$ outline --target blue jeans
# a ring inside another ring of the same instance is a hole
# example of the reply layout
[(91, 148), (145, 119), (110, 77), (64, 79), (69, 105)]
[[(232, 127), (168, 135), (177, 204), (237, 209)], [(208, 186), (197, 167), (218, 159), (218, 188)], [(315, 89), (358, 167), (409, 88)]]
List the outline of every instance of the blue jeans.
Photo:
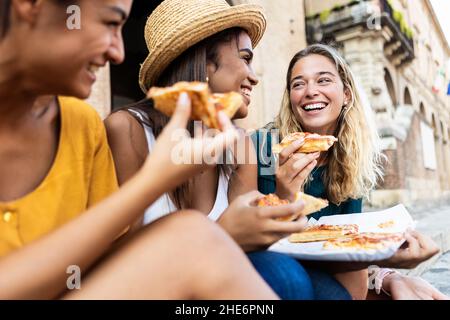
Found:
[(269, 251), (249, 252), (248, 257), (257, 271), (281, 299), (286, 300), (350, 300), (351, 296), (343, 286), (329, 274), (322, 271), (303, 268), (299, 261), (287, 255)]

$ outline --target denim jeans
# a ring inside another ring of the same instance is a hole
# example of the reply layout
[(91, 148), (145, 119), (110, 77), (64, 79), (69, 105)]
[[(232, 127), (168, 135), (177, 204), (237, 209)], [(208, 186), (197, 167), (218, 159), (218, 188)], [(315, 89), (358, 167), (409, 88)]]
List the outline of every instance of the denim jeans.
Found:
[(313, 269), (305, 269), (296, 259), (284, 254), (268, 251), (260, 251), (256, 252), (248, 253), (248, 257), (257, 271), (281, 299), (286, 300), (350, 300), (351, 296), (343, 286), (329, 274), (325, 272)]

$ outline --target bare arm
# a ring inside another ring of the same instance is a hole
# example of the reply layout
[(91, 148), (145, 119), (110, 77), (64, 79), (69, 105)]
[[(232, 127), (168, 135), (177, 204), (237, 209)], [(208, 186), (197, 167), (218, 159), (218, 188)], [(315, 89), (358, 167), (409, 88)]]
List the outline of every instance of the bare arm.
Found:
[(105, 200), (88, 210), (83, 214), (49, 234), (22, 248), (0, 259), (0, 299), (10, 299), (55, 298), (66, 290), (67, 268), (72, 265), (77, 265), (84, 272), (106, 251), (120, 233), (140, 216), (146, 207), (154, 201), (162, 194), (172, 189), (205, 168), (207, 164), (174, 164), (171, 157), (171, 150), (179, 144), (186, 145), (191, 153), (202, 152), (204, 145), (214, 148), (223, 147), (236, 140), (237, 134), (229, 120), (221, 113), (219, 119), (224, 131), (213, 138), (203, 139), (192, 139), (186, 135), (174, 142), (172, 138), (174, 132), (181, 128), (185, 128), (190, 114), (190, 105), (187, 95), (183, 94), (176, 111), (171, 120), (159, 137), (155, 146), (152, 157), (148, 157), (140, 171), (123, 185), (121, 189)]
[[(114, 161), (119, 185), (123, 184), (136, 174), (143, 165), (149, 152), (145, 133), (143, 128), (127, 111), (120, 111), (110, 115), (105, 120), (105, 124), (108, 140)], [(128, 233), (131, 234), (142, 226), (142, 222), (143, 216), (141, 215), (132, 225)]]
[(51, 233), (0, 260), (0, 299), (41, 299), (54, 298), (64, 291), (67, 277), (66, 271), (69, 266), (76, 265), (80, 267), (83, 273), (109, 247), (122, 230), (135, 221), (148, 204), (155, 200), (164, 188), (164, 180), (154, 175), (141, 174), (133, 178), (112, 196), (85, 212), (84, 214)]
[(236, 170), (231, 177), (228, 196), (230, 202), (232, 202), (236, 197), (254, 190), (258, 190), (257, 183), (257, 159), (254, 145), (250, 137), (243, 132), (240, 132), (240, 138), (235, 145), (235, 152), (234, 157), (237, 162), (238, 166)]
[(121, 185), (131, 178), (135, 174), (136, 174), (145, 162), (149, 151), (144, 130), (142, 126), (126, 111), (120, 111), (110, 115), (104, 121), (108, 138), (108, 142), (113, 156), (119, 183)]

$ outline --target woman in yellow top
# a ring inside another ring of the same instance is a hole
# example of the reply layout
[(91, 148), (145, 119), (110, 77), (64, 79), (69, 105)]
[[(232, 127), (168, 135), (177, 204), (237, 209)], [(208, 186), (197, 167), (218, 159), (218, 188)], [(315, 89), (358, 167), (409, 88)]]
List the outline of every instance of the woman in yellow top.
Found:
[[(0, 201), (0, 257), (38, 238), (72, 219), (117, 189), (117, 181), (114, 167), (103, 124), (95, 110), (82, 101), (74, 98), (55, 98), (51, 96), (44, 96), (39, 99), (35, 105), (38, 110), (43, 107), (41, 116), (35, 119), (36, 123), (42, 122), (41, 128), (45, 128), (44, 123), (56, 123), (59, 134), (48, 134), (56, 144), (56, 149), (49, 162), (41, 163), (47, 167), (40, 174), (36, 175), (40, 160), (47, 155), (38, 153), (46, 143), (38, 140), (42, 135), (42, 130), (34, 130), (30, 132), (34, 139), (30, 139), (30, 145), (25, 150), (23, 142), (8, 146), (3, 143), (0, 149), (1, 160), (8, 153), (29, 155), (29, 165), (25, 165), (18, 156), (0, 166), (0, 173), (4, 183), (0, 183), (2, 189)], [(31, 154), (33, 144), (36, 144), (36, 151)], [(16, 187), (22, 182), (23, 188)], [(13, 138), (10, 142), (18, 140)]]
[[(2, 0), (0, 6), (0, 299), (51, 298), (237, 298), (271, 299), (277, 297), (251, 267), (242, 252), (220, 229), (196, 212), (187, 211), (165, 218), (125, 240), (120, 246), (112, 247), (115, 239), (156, 199), (205, 168), (207, 164), (193, 165), (189, 164), (175, 165), (170, 157), (174, 143), (170, 136), (177, 130), (186, 126), (190, 112), (190, 104), (186, 95), (182, 95), (176, 113), (156, 143), (154, 151), (140, 171), (112, 196), (90, 207), (116, 187), (110, 153), (105, 140), (105, 133), (93, 111), (77, 100), (61, 98), (57, 100), (48, 96), (62, 95), (87, 98), (95, 79), (95, 70), (108, 62), (121, 63), (124, 57), (121, 29), (130, 11), (132, 0), (76, 0), (82, 14), (82, 30), (69, 30), (66, 25), (66, 7), (71, 1)], [(229, 121), (222, 114), (221, 121), (224, 131), (212, 138), (201, 140), (185, 136), (182, 142), (198, 152), (205, 143), (214, 147), (223, 148), (235, 141), (237, 135)], [(74, 265), (82, 270), (81, 289), (70, 292), (66, 285), (68, 268)]]

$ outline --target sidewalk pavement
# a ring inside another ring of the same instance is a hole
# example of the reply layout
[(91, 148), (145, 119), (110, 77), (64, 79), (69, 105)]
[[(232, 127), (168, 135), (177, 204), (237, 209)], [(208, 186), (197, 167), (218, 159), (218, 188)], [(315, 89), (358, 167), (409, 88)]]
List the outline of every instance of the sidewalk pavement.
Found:
[(421, 275), (422, 278), (429, 282), (435, 287), (442, 292), (448, 296), (450, 296), (450, 252), (447, 252), (440, 257), (438, 261), (434, 264), (426, 271)]
[(445, 203), (434, 207), (411, 207), (407, 208), (413, 218), (417, 223), (416, 229), (421, 232), (431, 237), (436, 242), (440, 249), (440, 253), (427, 261), (424, 262), (414, 269), (410, 270), (398, 270), (403, 273), (414, 276), (420, 276), (429, 282), (444, 293), (450, 296), (450, 203)]

